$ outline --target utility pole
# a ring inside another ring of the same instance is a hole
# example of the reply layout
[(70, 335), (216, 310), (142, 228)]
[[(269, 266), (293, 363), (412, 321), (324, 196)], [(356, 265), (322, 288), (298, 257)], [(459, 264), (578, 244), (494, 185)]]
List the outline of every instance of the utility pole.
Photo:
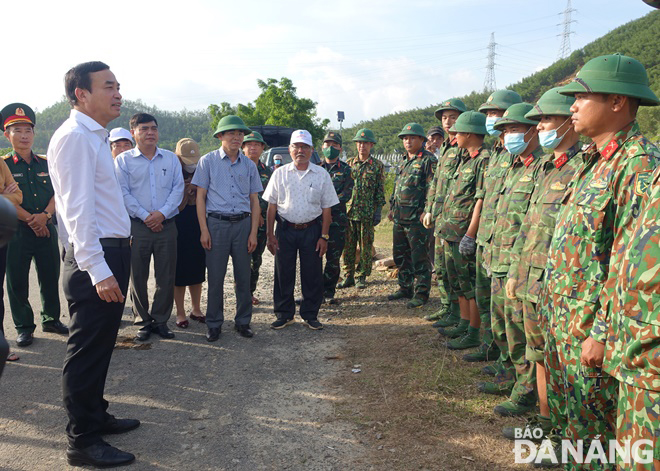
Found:
[(484, 92), (491, 92), (496, 90), (495, 69), (495, 49), (496, 45), (494, 37), (494, 32), (491, 33), (490, 41), (488, 47), (488, 54), (487, 59), (488, 59), (486, 76), (484, 82)]
[(571, 23), (575, 23), (576, 21), (572, 19), (572, 13), (578, 11), (572, 8), (571, 0), (567, 0), (567, 4), (566, 8), (563, 12), (563, 17), (562, 26), (563, 24), (562, 40), (559, 52), (559, 59), (567, 58), (571, 54), (570, 38), (571, 34), (575, 33), (571, 29)]

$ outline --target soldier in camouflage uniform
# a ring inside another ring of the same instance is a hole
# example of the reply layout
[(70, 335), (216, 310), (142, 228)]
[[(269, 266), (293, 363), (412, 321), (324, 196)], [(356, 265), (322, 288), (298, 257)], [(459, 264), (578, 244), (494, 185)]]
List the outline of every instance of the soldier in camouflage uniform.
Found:
[[(522, 310), (522, 301), (506, 299), (504, 289), (511, 261), (511, 251), (528, 208), (537, 177), (544, 161), (542, 149), (539, 144), (536, 122), (524, 117), (534, 107), (528, 103), (518, 103), (508, 108), (501, 119), (496, 122), (495, 128), (503, 132), (505, 145), (508, 151), (514, 158), (501, 191), (496, 211), (496, 218), (490, 250), (485, 255), (485, 262), (492, 272), (491, 309), (492, 328), (495, 341), (501, 350), (508, 349), (509, 359), (515, 368), (515, 379), (509, 399), (495, 407), (495, 412), (504, 416), (512, 416), (521, 415), (531, 410), (536, 404), (535, 364), (526, 358), (526, 342)], [(498, 388), (503, 392), (502, 382), (481, 383), (478, 388), (485, 392), (492, 392)]]
[[(251, 268), (250, 287), (252, 295), (252, 303), (256, 305), (260, 301), (254, 296), (259, 276), (259, 270), (262, 263), (262, 258), (266, 245), (267, 240), (266, 233), (266, 215), (268, 203), (261, 198), (263, 191), (259, 195), (259, 201), (261, 212), (258, 232), (257, 235), (257, 245), (254, 251), (251, 255)], [(265, 149), (266, 143), (259, 132), (254, 131), (244, 137), (242, 148), (243, 153), (255, 163), (257, 167), (263, 188), (265, 189), (272, 174), (272, 170), (259, 160), (261, 155)]]
[(390, 199), (390, 211), (387, 218), (393, 221), (393, 257), (398, 270), (399, 290), (388, 296), (388, 300), (395, 300), (405, 298), (412, 298), (407, 304), (408, 308), (422, 307), (428, 300), (431, 278), (431, 262), (428, 255), (427, 245), (430, 234), (419, 219), (423, 213), (427, 190), (432, 181), (437, 160), (433, 154), (424, 149), (425, 135), (423, 128), (417, 123), (408, 123), (399, 134), (406, 151), (405, 160), (398, 166), (393, 194)]
[[(446, 270), (453, 292), (457, 294), (461, 312), (461, 324), (465, 325), (465, 333), (447, 344), (450, 349), (460, 350), (480, 346), (480, 320), (475, 298), (475, 258), (476, 246), (474, 242), (479, 223), (481, 205), (477, 205), (476, 191), (483, 185), (484, 173), (488, 165), (489, 151), (483, 147), (484, 138), (487, 133), (485, 125), (486, 117), (481, 113), (474, 111), (467, 111), (459, 116), (451, 129), (456, 135), (458, 148), (462, 150), (459, 165), (454, 176), (449, 183), (440, 220), (439, 233), (444, 242)], [(464, 240), (465, 235), (470, 236)], [(456, 330), (461, 331), (461, 326)]]
[(338, 159), (342, 149), (342, 137), (338, 132), (330, 131), (325, 136), (322, 148), (324, 160), (321, 164), (330, 174), (336, 192), (340, 202), (332, 207), (332, 221), (329, 232), (330, 237), (327, 244), (326, 261), (323, 275), (325, 303), (336, 304), (334, 297), (340, 273), (340, 260), (345, 244), (348, 221), (346, 206), (352, 195), (354, 183), (351, 174), (351, 167), (345, 162)]
[[(546, 375), (544, 360), (545, 333), (541, 324), (537, 307), (554, 226), (565, 193), (572, 178), (580, 165), (581, 159), (578, 155), (581, 149), (581, 144), (571, 122), (573, 98), (559, 94), (559, 88), (554, 88), (544, 93), (532, 110), (524, 116), (529, 119), (540, 122), (537, 126), (541, 146), (552, 153), (544, 162), (526, 214), (511, 252), (511, 264), (506, 285), (506, 294), (509, 299), (520, 299), (523, 304), (524, 327), (526, 338), (526, 356), (529, 361), (536, 363), (536, 380), (540, 409), (540, 413), (532, 418), (525, 427), (530, 430), (525, 436), (536, 436), (533, 429), (540, 428), (545, 436), (549, 436), (553, 428), (546, 390)], [(515, 439), (515, 427), (506, 427), (504, 433), (507, 438)], [(562, 409), (556, 407), (553, 411), (556, 418), (564, 414)]]
[[(374, 233), (374, 226), (380, 223), (382, 211), (382, 207), (385, 203), (384, 188), (384, 165), (370, 154), (376, 140), (372, 131), (365, 128), (357, 131), (353, 140), (356, 144), (358, 156), (348, 161), (354, 183), (352, 196), (348, 204), (348, 230), (344, 255), (344, 261), (345, 279), (336, 287), (343, 288), (355, 285), (359, 289), (366, 289), (366, 277), (371, 274)], [(360, 249), (360, 259), (356, 270), (356, 248), (359, 243)]]
[(461, 113), (468, 111), (465, 105), (461, 100), (453, 98), (444, 102), (435, 112), (436, 118), (441, 121), (446, 137), (437, 150), (438, 162), (433, 180), (428, 189), (426, 197), (426, 202), (422, 219), (425, 227), (429, 229), (434, 227), (435, 251), (434, 264), (440, 293), (441, 309), (426, 319), (436, 321), (432, 326), (440, 328), (454, 327), (460, 319), (460, 313), (457, 294), (452, 292), (446, 268), (443, 239), (440, 238), (439, 229), (440, 219), (449, 182), (454, 176), (460, 160), (460, 151), (457, 146), (455, 134), (449, 130)]
[[(616, 377), (635, 383), (636, 371), (631, 376), (625, 371), (626, 365), (637, 365), (641, 357), (634, 358), (646, 347), (639, 343), (630, 346), (631, 350), (613, 349), (608, 368), (614, 377), (602, 372), (605, 344), (609, 336), (612, 345), (626, 338), (627, 325), (622, 316), (637, 323), (643, 311), (632, 314), (623, 311), (621, 306), (634, 307), (634, 301), (616, 304), (615, 288), (619, 273), (626, 273), (620, 283), (628, 284), (631, 272), (622, 272), (622, 257), (634, 234), (632, 224), (637, 220), (653, 171), (660, 162), (660, 154), (642, 135), (635, 120), (638, 105), (658, 105), (658, 100), (648, 87), (648, 77), (642, 64), (630, 57), (615, 54), (595, 58), (586, 63), (573, 81), (561, 89), (559, 93), (576, 96), (572, 108), (575, 131), (593, 139), (593, 143), (583, 153), (583, 163), (563, 201), (564, 207), (558, 217), (548, 258), (542, 315), (548, 319), (549, 333), (546, 347), (547, 365), (559, 364), (561, 368), (549, 370), (548, 384), (550, 392), (559, 390), (566, 407), (564, 436), (572, 441), (585, 440), (584, 449), (589, 448), (591, 439), (606, 443), (614, 437), (618, 387)], [(629, 382), (624, 381), (623, 393), (634, 395)], [(635, 334), (647, 332), (630, 323)], [(590, 469), (601, 469), (605, 467), (593, 462)], [(631, 424), (623, 424), (622, 437)], [(650, 254), (644, 254), (644, 260), (650, 260)], [(624, 409), (628, 398), (623, 396)], [(617, 321), (616, 326), (612, 321), (613, 314)], [(644, 280), (640, 286), (648, 286)], [(617, 370), (619, 364), (625, 368)]]
[[(483, 263), (483, 253), (490, 245), (495, 217), (495, 211), (500, 193), (500, 189), (511, 162), (512, 158), (504, 147), (500, 131), (493, 128), (496, 120), (502, 117), (507, 108), (514, 104), (522, 102), (521, 96), (511, 90), (499, 90), (492, 93), (484, 104), (479, 107), (479, 112), (486, 114), (486, 130), (492, 136), (497, 137), (497, 141), (490, 151), (489, 164), (482, 183), (477, 190), (476, 198), (482, 201), (479, 228), (476, 239), (476, 263), (475, 296), (483, 331), (482, 344), (477, 352), (464, 355), (463, 359), (469, 362), (496, 360), (500, 355), (500, 350), (493, 340), (491, 325), (491, 284), (490, 275)], [(489, 374), (505, 373), (503, 363), (508, 357), (505, 351), (504, 358), (494, 365), (485, 366), (482, 371)], [(511, 378), (513, 378), (513, 368), (511, 364)], [(470, 237), (466, 235), (465, 238), (467, 243)]]

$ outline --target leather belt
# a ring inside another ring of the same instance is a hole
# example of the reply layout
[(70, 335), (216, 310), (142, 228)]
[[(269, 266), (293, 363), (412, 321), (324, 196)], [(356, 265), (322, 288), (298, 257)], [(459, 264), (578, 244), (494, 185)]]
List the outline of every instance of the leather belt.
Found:
[(99, 241), (102, 247), (107, 248), (127, 248), (131, 246), (132, 237), (127, 238), (100, 238)]
[(251, 216), (251, 213), (242, 213), (234, 215), (223, 215), (219, 213), (208, 213), (208, 217), (212, 217), (224, 221), (228, 221), (233, 223), (241, 221), (246, 218)]

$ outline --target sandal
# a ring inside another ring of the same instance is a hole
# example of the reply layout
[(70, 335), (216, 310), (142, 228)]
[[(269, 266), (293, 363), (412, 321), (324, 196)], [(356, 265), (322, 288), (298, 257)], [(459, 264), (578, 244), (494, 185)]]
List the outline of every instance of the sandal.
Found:
[(18, 355), (12, 352), (11, 354), (10, 352), (7, 358), (7, 361), (12, 361), (10, 362), (17, 361), (21, 358)]
[(176, 323), (175, 323), (177, 327), (184, 329), (189, 327), (189, 321), (186, 319), (182, 321), (176, 321)]
[(190, 315), (190, 319), (197, 321), (201, 323), (205, 323), (205, 316), (198, 316), (191, 313)]

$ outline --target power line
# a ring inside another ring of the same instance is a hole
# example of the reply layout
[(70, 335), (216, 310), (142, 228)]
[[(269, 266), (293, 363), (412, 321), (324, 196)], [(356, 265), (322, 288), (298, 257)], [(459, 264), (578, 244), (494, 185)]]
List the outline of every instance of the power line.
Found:
[(570, 35), (574, 33), (571, 29), (571, 23), (574, 23), (576, 21), (571, 19), (572, 13), (578, 11), (572, 8), (571, 4), (571, 0), (567, 0), (567, 4), (566, 8), (563, 12), (563, 25), (562, 40), (559, 52), (559, 59), (565, 58), (569, 56), (571, 51), (570, 40)]
[(486, 76), (484, 82), (484, 92), (490, 92), (496, 90), (495, 69), (495, 49), (496, 45), (494, 37), (494, 32), (491, 33), (490, 41), (488, 46), (487, 67), (487, 71)]

